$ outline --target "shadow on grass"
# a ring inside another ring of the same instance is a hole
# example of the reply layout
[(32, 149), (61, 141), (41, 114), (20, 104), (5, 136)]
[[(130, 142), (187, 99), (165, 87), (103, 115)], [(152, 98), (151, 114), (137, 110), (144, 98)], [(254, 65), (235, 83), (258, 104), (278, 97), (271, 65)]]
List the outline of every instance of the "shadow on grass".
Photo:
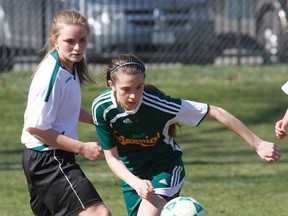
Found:
[(24, 152), (24, 148), (16, 148), (18, 149), (13, 149), (5, 150), (1, 149), (0, 152), (0, 159), (1, 157), (0, 164), (0, 171), (3, 170), (18, 170), (22, 169), (22, 163), (21, 165), (23, 150)]
[[(262, 161), (261, 159), (255, 158), (257, 159), (241, 160), (228, 160), (223, 159), (222, 161), (217, 161), (201, 160), (197, 159), (197, 160), (188, 160), (184, 158), (184, 165), (220, 165), (224, 165), (241, 164), (245, 164), (262, 163), (270, 163), (268, 162)], [(280, 159), (280, 161), (275, 163), (273, 162), (270, 164), (284, 163), (288, 163), (288, 160), (286, 159)]]
[(277, 121), (283, 117), (287, 108), (287, 104), (281, 103), (283, 104), (275, 104), (275, 106), (272, 106), (268, 109), (261, 109), (257, 111), (257, 116), (255, 116), (251, 119), (252, 118), (242, 118), (241, 120), (245, 121), (246, 124), (253, 125), (269, 123), (271, 123), (272, 127), (272, 129), (274, 129), (274, 125), (276, 122)]
[(5, 151), (1, 150), (0, 152), (0, 156), (2, 154), (21, 154), (21, 156), (24, 150), (22, 147), (21, 149), (17, 149), (3, 150)]
[(272, 174), (253, 175), (253, 174), (249, 176), (247, 175), (239, 175), (236, 173), (234, 174), (229, 176), (228, 174), (224, 176), (214, 175), (205, 176), (201, 176), (197, 175), (198, 176), (187, 177), (186, 175), (185, 181), (190, 182), (191, 179), (193, 183), (193, 184), (214, 185), (219, 185), (217, 186), (224, 185), (233, 187), (238, 186), (246, 186), (250, 185), (254, 187), (260, 187), (266, 185), (266, 186), (270, 185), (271, 187), (279, 185), (287, 185), (288, 183), (288, 177), (285, 173), (281, 174), (276, 174), (272, 175)]
[(0, 171), (3, 170), (7, 171), (8, 170), (22, 170), (22, 164), (16, 163), (0, 163)]

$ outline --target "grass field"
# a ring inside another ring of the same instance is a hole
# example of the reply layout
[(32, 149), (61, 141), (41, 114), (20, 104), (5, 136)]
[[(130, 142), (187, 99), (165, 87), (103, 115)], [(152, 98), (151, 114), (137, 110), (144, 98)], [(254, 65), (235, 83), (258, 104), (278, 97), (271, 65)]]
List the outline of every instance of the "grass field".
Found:
[[(240, 138), (216, 122), (205, 121), (197, 128), (183, 126), (181, 135), (176, 139), (183, 149), (187, 175), (181, 195), (192, 196), (202, 203), (206, 209), (209, 216), (269, 216), (273, 215), (286, 216), (288, 211), (288, 154), (288, 139), (279, 140), (274, 137), (274, 123), (282, 117), (287, 107), (288, 96), (281, 92), (280, 87), (287, 80), (288, 74), (287, 65), (270, 65), (272, 66), (247, 67), (179, 66), (164, 68), (148, 68), (146, 82), (152, 82), (165, 92), (176, 97), (199, 101), (223, 107), (239, 118), (252, 130), (263, 139), (275, 142), (281, 147), (282, 157), (279, 162), (270, 164), (262, 161), (252, 149)], [(20, 138), (23, 121), (23, 113), (25, 108), (31, 72), (14, 72), (0, 74), (0, 129), (0, 186), (0, 216), (27, 216), (32, 215), (29, 205), (29, 197), (21, 165), (23, 147), (20, 143)], [(126, 214), (119, 181), (108, 168), (103, 158), (95, 164), (78, 157), (78, 161), (103, 198), (115, 216), (125, 216)], [(83, 89), (83, 105), (89, 112), (92, 101), (106, 86), (99, 72), (95, 72), (96, 86), (90, 85)], [(91, 141), (96, 139), (94, 126), (80, 124), (79, 133), (81, 141)]]

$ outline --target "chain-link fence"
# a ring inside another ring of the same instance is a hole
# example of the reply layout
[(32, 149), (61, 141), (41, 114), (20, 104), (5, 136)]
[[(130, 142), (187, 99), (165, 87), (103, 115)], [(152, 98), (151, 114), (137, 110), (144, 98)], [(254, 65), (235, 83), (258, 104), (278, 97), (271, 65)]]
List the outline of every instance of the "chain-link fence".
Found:
[(51, 20), (57, 11), (65, 9), (73, 9), (80, 10), (88, 19), (92, 32), (86, 55), (87, 61), (91, 63), (104, 63), (111, 58), (122, 53), (134, 53), (148, 63), (172, 63), (176, 62), (194, 64), (256, 64), (285, 62), (287, 58), (288, 37), (285, 33), (288, 18), (287, 11), (288, 6), (286, 0), (144, 0), (14, 0), (0, 0), (0, 71), (11, 69), (15, 64), (20, 65), (39, 61), (43, 51), (41, 51), (47, 39)]

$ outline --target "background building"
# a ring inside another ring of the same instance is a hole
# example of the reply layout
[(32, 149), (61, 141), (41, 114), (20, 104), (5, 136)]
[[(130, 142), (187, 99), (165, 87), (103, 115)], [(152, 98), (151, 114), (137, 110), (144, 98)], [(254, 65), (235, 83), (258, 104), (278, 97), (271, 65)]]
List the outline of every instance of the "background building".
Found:
[(47, 39), (51, 20), (56, 12), (65, 9), (74, 9), (79, 10), (86, 16), (91, 26), (92, 32), (86, 55), (87, 61), (91, 63), (104, 63), (111, 58), (123, 53), (134, 53), (148, 63), (172, 63), (195, 64), (247, 64), (286, 63), (288, 38), (285, 33), (287, 25), (287, 3), (283, 0), (144, 0), (14, 0), (0, 0), (0, 72), (12, 69), (15, 63), (19, 64), (39, 61), (44, 52), (43, 48)]

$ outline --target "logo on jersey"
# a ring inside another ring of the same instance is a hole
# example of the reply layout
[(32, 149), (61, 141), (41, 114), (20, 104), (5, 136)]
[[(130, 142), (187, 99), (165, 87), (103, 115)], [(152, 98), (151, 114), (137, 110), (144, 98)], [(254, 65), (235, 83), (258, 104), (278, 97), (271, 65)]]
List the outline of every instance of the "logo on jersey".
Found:
[(167, 179), (162, 179), (158, 182), (162, 184), (168, 185), (167, 181), (165, 180)]
[(133, 144), (140, 145), (144, 147), (151, 147), (155, 145), (159, 139), (160, 138), (160, 134), (158, 131), (154, 137), (150, 137), (146, 136), (145, 137), (144, 139), (138, 139), (128, 138), (122, 135), (117, 135), (117, 131), (115, 129), (113, 134), (116, 140), (122, 145)]
[(70, 78), (66, 79), (65, 83), (69, 82), (72, 78), (73, 77), (68, 77)]
[(129, 118), (125, 118), (127, 119), (124, 119), (123, 123), (133, 123)]

